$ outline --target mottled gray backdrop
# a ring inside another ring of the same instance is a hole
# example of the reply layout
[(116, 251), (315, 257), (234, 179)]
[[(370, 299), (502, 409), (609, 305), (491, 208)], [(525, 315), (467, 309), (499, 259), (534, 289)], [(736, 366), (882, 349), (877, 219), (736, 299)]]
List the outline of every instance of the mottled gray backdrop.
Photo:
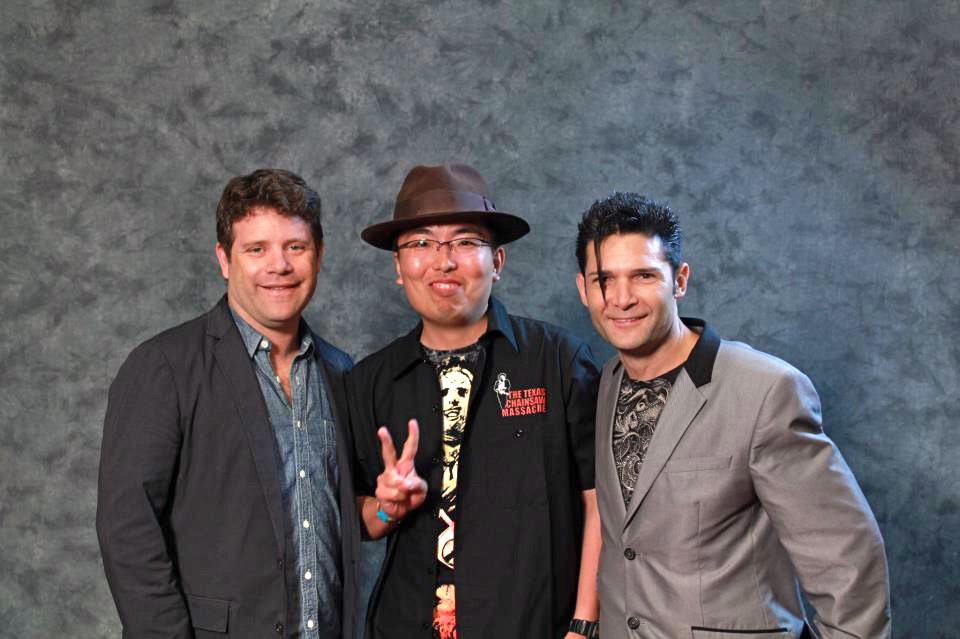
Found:
[(614, 189), (637, 190), (672, 203), (684, 223), (693, 278), (684, 311), (711, 319), (726, 337), (742, 339), (795, 363), (811, 376), (824, 398), (826, 423), (864, 487), (888, 542), (897, 637), (956, 637), (960, 631), (960, 471), (958, 438), (960, 144), (960, 4), (955, 0), (634, 1), (362, 0), (346, 1), (4, 0), (0, 25), (0, 288), (3, 302), (0, 360), (0, 637), (119, 637), (119, 625), (102, 571), (94, 530), (95, 486), (106, 389), (126, 353), (139, 341), (210, 308), (224, 289), (215, 265), (213, 209), (226, 179), (261, 166), (289, 167), (317, 186), (326, 202), (327, 261), (309, 319), (316, 329), (356, 357), (367, 354), (413, 324), (386, 255), (359, 242), (359, 229), (388, 215), (403, 175), (415, 163), (471, 161), (487, 176), (499, 207), (528, 216), (534, 232), (508, 249), (507, 274), (496, 290), (513, 311), (565, 324), (587, 338), (607, 357), (575, 295), (572, 240), (578, 215), (594, 199)]

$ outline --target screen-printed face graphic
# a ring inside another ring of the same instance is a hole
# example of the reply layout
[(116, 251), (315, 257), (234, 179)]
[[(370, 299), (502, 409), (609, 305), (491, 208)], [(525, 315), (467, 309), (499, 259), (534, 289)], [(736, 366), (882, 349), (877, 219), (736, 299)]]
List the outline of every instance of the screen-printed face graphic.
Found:
[(458, 367), (454, 367), (443, 372), (441, 381), (442, 395), (442, 410), (445, 424), (455, 424), (462, 427), (466, 417), (466, 411), (472, 379), (472, 375), (468, 370)]

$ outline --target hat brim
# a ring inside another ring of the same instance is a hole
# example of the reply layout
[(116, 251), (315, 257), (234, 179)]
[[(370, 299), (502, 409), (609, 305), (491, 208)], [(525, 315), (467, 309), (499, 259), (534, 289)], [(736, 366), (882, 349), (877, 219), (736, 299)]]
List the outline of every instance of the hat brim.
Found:
[(473, 223), (487, 227), (493, 232), (495, 242), (500, 245), (515, 241), (528, 233), (530, 228), (527, 222), (518, 216), (498, 211), (461, 211), (457, 212), (443, 212), (420, 215), (405, 219), (388, 221), (369, 226), (361, 232), (361, 239), (377, 248), (391, 251), (395, 250), (394, 241), (396, 235), (404, 231), (431, 225), (453, 223)]

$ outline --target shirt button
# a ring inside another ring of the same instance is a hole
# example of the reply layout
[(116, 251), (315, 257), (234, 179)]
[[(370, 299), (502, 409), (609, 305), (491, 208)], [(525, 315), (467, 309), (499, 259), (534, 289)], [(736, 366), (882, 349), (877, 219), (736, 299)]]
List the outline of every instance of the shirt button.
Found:
[(299, 384), (301, 383), (301, 379), (298, 375), (295, 379), (296, 384), (300, 385)]
[(302, 423), (301, 420), (296, 420), (295, 424), (297, 428), (301, 428), (302, 427)]
[(632, 616), (627, 619), (627, 624), (630, 629), (637, 629), (641, 624), (640, 619)]
[(282, 570), (284, 566), (284, 563), (282, 559), (278, 559), (277, 562), (277, 564), (278, 568)]
[(307, 520), (303, 520), (302, 524), (303, 528), (307, 529), (308, 528), (310, 527), (310, 522)]
[(306, 623), (307, 628), (309, 629), (313, 629), (315, 625), (315, 623), (312, 619), (308, 619)]
[(264, 349), (268, 349), (270, 345), (269, 341), (265, 339), (263, 339), (260, 343), (260, 347)]
[(308, 581), (312, 579), (312, 572), (308, 570), (304, 574), (304, 579)]
[(299, 477), (301, 478), (305, 478), (306, 476), (305, 470), (301, 469), (299, 472)]
[(283, 624), (278, 622), (275, 626), (275, 632), (278, 634), (282, 635), (283, 633)]
[(624, 551), (624, 557), (628, 560), (634, 560), (636, 557), (636, 553), (633, 549), (628, 547)]

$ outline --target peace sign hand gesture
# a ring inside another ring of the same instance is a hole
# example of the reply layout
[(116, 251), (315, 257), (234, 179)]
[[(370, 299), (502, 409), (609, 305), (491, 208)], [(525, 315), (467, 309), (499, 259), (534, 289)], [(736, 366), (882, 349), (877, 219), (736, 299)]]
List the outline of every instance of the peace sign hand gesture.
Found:
[(381, 508), (391, 520), (399, 520), (424, 503), (427, 491), (427, 484), (416, 472), (414, 461), (419, 441), (419, 427), (416, 419), (410, 419), (408, 423), (408, 435), (398, 460), (391, 435), (385, 427), (379, 427), (377, 434), (381, 442), (381, 452), (384, 464), (384, 471), (377, 478), (375, 496)]

